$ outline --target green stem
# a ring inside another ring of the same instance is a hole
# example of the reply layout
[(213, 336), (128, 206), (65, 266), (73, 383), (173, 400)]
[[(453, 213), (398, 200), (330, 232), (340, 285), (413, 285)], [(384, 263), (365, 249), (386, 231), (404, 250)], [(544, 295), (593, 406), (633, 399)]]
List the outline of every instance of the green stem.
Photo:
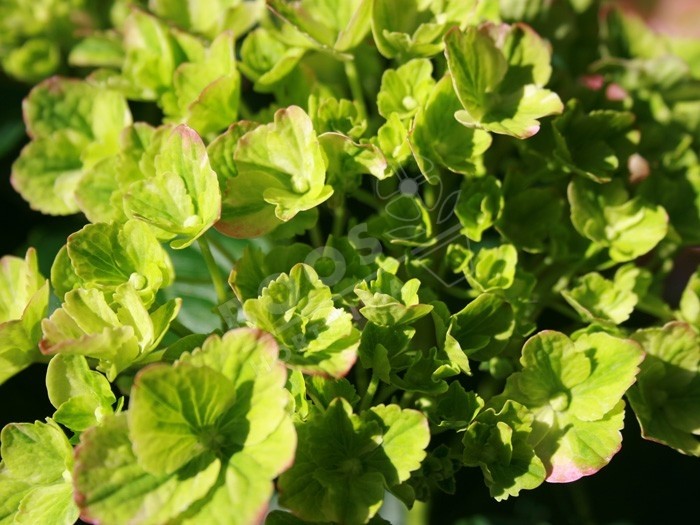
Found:
[(406, 517), (406, 525), (428, 525), (430, 521), (429, 518), (429, 507), (428, 503), (417, 500), (409, 511)]
[(318, 248), (324, 245), (323, 238), (319, 223), (318, 224), (318, 220), (315, 225), (309, 230), (310, 239), (314, 247)]
[(555, 311), (573, 321), (578, 323), (582, 322), (579, 316), (567, 306), (555, 300), (551, 301), (547, 304), (547, 307)]
[(333, 216), (332, 233), (333, 237), (337, 238), (341, 236), (345, 227), (346, 217), (345, 200), (343, 195), (334, 203), (333, 210)]
[(374, 398), (380, 379), (374, 368), (372, 372), (371, 378), (360, 404), (360, 411), (364, 411), (370, 407)]
[(352, 192), (351, 197), (377, 210), (381, 210), (383, 206), (382, 201), (373, 195), (369, 191), (359, 188)]
[(220, 270), (213, 256), (207, 238), (201, 237), (198, 240), (198, 244), (210, 275), (216, 292), (218, 304), (220, 305), (224, 303), (228, 300), (228, 295), (226, 289), (226, 285)]
[(368, 115), (363, 91), (355, 63), (354, 59), (344, 62), (344, 66), (345, 72), (349, 85), (353, 99), (357, 102), (359, 109), (358, 111), (361, 118), (366, 119)]
[(378, 396), (376, 400), (376, 404), (381, 404), (391, 398), (391, 396), (399, 390), (397, 387), (388, 385), (383, 385), (379, 392)]
[(220, 240), (213, 236), (207, 236), (208, 240), (215, 249), (219, 252), (233, 265), (238, 261), (238, 258), (233, 255), (228, 250), (223, 244)]
[(171, 321), (169, 329), (179, 337), (184, 337), (195, 333), (189, 329), (176, 319)]

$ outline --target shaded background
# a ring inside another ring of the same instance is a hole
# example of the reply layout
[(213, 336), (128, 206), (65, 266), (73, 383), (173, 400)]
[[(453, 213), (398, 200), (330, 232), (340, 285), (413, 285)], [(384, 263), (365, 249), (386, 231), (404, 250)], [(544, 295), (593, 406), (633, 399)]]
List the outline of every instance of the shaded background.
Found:
[[(456, 496), (437, 495), (431, 509), (430, 524), (491, 525), (623, 525), (650, 525), (694, 522), (686, 516), (695, 516), (700, 484), (700, 459), (686, 457), (666, 447), (643, 440), (633, 414), (628, 409), (622, 449), (607, 467), (595, 475), (571, 484), (545, 484), (534, 491), (521, 493), (520, 497), (498, 503), (490, 499), (479, 469), (463, 469), (458, 475)], [(21, 116), (21, 102), (29, 87), (0, 74), (0, 254), (23, 255), (27, 246), (37, 246), (42, 274), (48, 275), (53, 257), (68, 235), (81, 227), (83, 220), (79, 217), (47, 217), (32, 211), (10, 185), (9, 176), (11, 165), (26, 141)], [(42, 420), (53, 412), (44, 387), (45, 365), (36, 364), (8, 381), (0, 389), (0, 427), (11, 422)], [(619, 0), (622, 4), (641, 13), (657, 30), (692, 36), (700, 36), (700, 0)], [(691, 256), (688, 265), (697, 266), (697, 258)]]

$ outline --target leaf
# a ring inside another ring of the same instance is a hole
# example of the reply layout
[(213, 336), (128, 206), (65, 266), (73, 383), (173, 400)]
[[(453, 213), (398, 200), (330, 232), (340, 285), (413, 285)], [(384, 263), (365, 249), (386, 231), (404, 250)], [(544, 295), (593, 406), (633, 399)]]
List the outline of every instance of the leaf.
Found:
[(469, 250), (464, 252), (465, 259), (461, 261), (459, 269), (463, 271), (470, 285), (475, 289), (481, 292), (489, 292), (507, 289), (513, 285), (518, 255), (514, 246), (509, 244), (503, 244), (493, 248), (481, 248), (475, 255)]
[(367, 120), (361, 114), (361, 110), (358, 102), (345, 99), (339, 99), (329, 96), (319, 97), (312, 95), (309, 99), (309, 114), (313, 122), (313, 126), (318, 134), (323, 134), (329, 132), (336, 132), (355, 140), (359, 139), (364, 133), (367, 127)]
[[(48, 419), (46, 423), (14, 423), (4, 427), (0, 436), (2, 444), (0, 451), (3, 461), (3, 466), (0, 470), (0, 494), (11, 496), (5, 508), (0, 507), (0, 517), (11, 517), (13, 523), (30, 523), (45, 522), (70, 525), (78, 519), (78, 510), (73, 501), (70, 474), (73, 464), (73, 450), (65, 435), (52, 420)], [(16, 494), (6, 494), (11, 490), (16, 490)]]
[(215, 38), (201, 60), (182, 63), (174, 72), (172, 92), (165, 93), (161, 100), (168, 121), (183, 122), (200, 134), (204, 135), (221, 130), (236, 120), (240, 95), (240, 77), (236, 68), (234, 50), (234, 34), (229, 32), (223, 32)]
[(602, 247), (606, 247), (612, 260), (618, 262), (626, 262), (651, 251), (666, 235), (668, 230), (668, 215), (661, 206), (651, 204), (641, 197), (630, 198), (619, 180), (601, 186), (577, 177), (568, 187), (568, 196), (571, 207), (571, 219), (574, 226), (579, 233)]
[(627, 397), (640, 425), (643, 438), (664, 444), (685, 454), (696, 456), (700, 456), (700, 445), (696, 437), (700, 429), (700, 413), (697, 408), (697, 401), (700, 394), (700, 379), (698, 363), (700, 363), (700, 349), (697, 332), (688, 325), (680, 322), (672, 322), (663, 326), (639, 330), (632, 335), (633, 339), (641, 344), (646, 354), (636, 384), (627, 392)]
[(481, 156), (490, 146), (492, 141), (490, 134), (483, 130), (464, 127), (454, 117), (455, 112), (461, 110), (461, 104), (454, 91), (451, 75), (445, 74), (431, 92), (424, 108), (419, 110), (412, 127), (409, 140), (413, 155), (422, 173), (430, 183), (435, 183), (437, 176), (434, 164), (445, 167), (453, 172), (472, 175), (482, 171)]
[(32, 139), (13, 166), (12, 175), (12, 185), (36, 210), (52, 215), (66, 215), (80, 211), (75, 196), (77, 185), (85, 170), (101, 160), (117, 152), (119, 132), (131, 123), (131, 114), (123, 96), (111, 90), (103, 89), (85, 82), (54, 77), (39, 84), (31, 91), (24, 104), (24, 112), (27, 132)]
[(241, 72), (254, 83), (254, 89), (259, 92), (272, 92), (276, 86), (293, 71), (308, 49), (287, 45), (278, 34), (270, 29), (259, 27), (252, 31), (245, 39), (240, 49), (241, 61), (238, 66)]
[(491, 175), (477, 178), (468, 178), (463, 181), (454, 211), (462, 226), (461, 233), (473, 241), (480, 242), (484, 231), (491, 227), (499, 218), (504, 208), (504, 203), (500, 181)]
[(43, 338), (39, 346), (43, 354), (75, 354), (99, 359), (98, 370), (103, 371), (111, 382), (123, 370), (152, 352), (164, 336), (170, 322), (176, 317), (181, 300), (171, 300), (150, 314), (136, 292), (129, 284), (124, 284), (115, 291), (112, 302), (108, 302), (103, 292), (96, 289), (79, 288), (66, 294), (61, 308), (55, 310), (49, 318), (42, 321)]
[[(160, 364), (145, 368), (138, 374), (132, 390), (130, 408), (125, 417), (109, 418), (103, 425), (84, 434), (76, 468), (76, 484), (83, 513), (95, 519), (110, 519), (121, 522), (136, 519), (153, 524), (176, 520), (186, 523), (215, 522), (217, 516), (228, 515), (236, 525), (254, 522), (265, 510), (273, 489), (272, 481), (292, 460), (296, 443), (294, 429), (286, 409), (288, 394), (284, 388), (287, 376), (284, 367), (277, 359), (277, 346), (269, 335), (249, 329), (237, 329), (220, 336), (210, 336), (200, 348), (186, 354), (173, 366)], [(162, 447), (167, 441), (172, 447)]]
[(534, 187), (504, 195), (505, 199), (501, 216), (496, 225), (497, 229), (504, 235), (517, 247), (529, 252), (538, 253), (545, 251), (549, 246), (555, 242), (556, 234), (553, 230), (552, 225), (561, 223), (564, 210), (564, 200), (553, 188), (544, 188)]
[(117, 401), (106, 378), (98, 372), (90, 370), (86, 358), (80, 355), (56, 355), (50, 360), (46, 375), (46, 385), (50, 402), (57, 409), (54, 415), (54, 420), (76, 432), (84, 431), (90, 427), (100, 423), (105, 416), (112, 413), (112, 405)]
[(532, 437), (536, 452), (547, 468), (547, 482), (569, 482), (594, 473), (607, 464), (620, 447), (624, 410), (623, 395), (634, 382), (644, 355), (634, 342), (599, 332), (580, 335), (574, 342), (560, 332), (544, 331), (532, 337), (525, 343), (520, 361), (524, 370), (508, 377), (501, 399), (517, 401), (532, 411), (539, 428)]
[(628, 264), (618, 268), (612, 281), (604, 278), (601, 274), (594, 272), (584, 275), (576, 281), (576, 287), (560, 292), (565, 300), (577, 311), (584, 321), (620, 324), (628, 320), (644, 290), (640, 290), (640, 284), (647, 280), (647, 285), (651, 280), (651, 275), (636, 266)]
[[(171, 284), (174, 278), (172, 263), (167, 253), (160, 245), (157, 239), (142, 222), (132, 220), (122, 224), (108, 224), (100, 223), (88, 225), (68, 237), (65, 256), (57, 257), (52, 268), (52, 283), (60, 298), (69, 290), (77, 287), (94, 288), (109, 294), (114, 293), (119, 286), (128, 283), (136, 290), (147, 306), (152, 303), (158, 290)], [(70, 274), (70, 284), (64, 285), (63, 279)]]
[[(635, 119), (633, 113), (608, 110), (596, 110), (584, 114), (578, 101), (573, 100), (567, 103), (567, 112), (552, 121), (552, 128), (556, 145), (554, 155), (565, 170), (582, 175), (597, 182), (609, 182), (613, 174), (620, 166), (625, 154), (634, 145), (630, 132)], [(551, 155), (551, 150), (545, 153)]]
[(517, 138), (527, 138), (537, 133), (540, 127), (539, 118), (563, 112), (563, 105), (557, 94), (543, 88), (551, 76), (550, 52), (545, 43), (533, 30), (521, 23), (514, 26), (486, 24), (480, 28), (470, 27), (463, 32), (456, 29), (450, 30), (445, 37), (445, 53), (456, 93), (464, 109), (455, 112), (455, 118), (465, 126), (481, 128), (494, 133), (511, 135)]
[(382, 152), (374, 145), (354, 142), (348, 137), (339, 133), (330, 132), (319, 135), (319, 142), (323, 149), (327, 163), (327, 181), (333, 187), (334, 191), (351, 192), (359, 187), (361, 181), (360, 176), (364, 174), (370, 174), (380, 181), (387, 178), (392, 174), (389, 170), (387, 161)]
[(402, 410), (396, 405), (380, 405), (358, 416), (352, 413), (350, 405), (341, 397), (332, 402), (323, 414), (317, 413), (307, 421), (298, 424), (299, 445), (294, 465), (280, 477), (280, 504), (291, 509), (303, 520), (341, 522), (351, 524), (366, 523), (375, 515), (382, 503), (385, 490), (407, 479), (412, 471), (416, 470), (425, 456), (424, 448), (428, 445), (429, 437), (427, 422), (421, 413), (411, 410)]
[(387, 69), (383, 75), (380, 90), (377, 96), (377, 103), (379, 114), (388, 119), (391, 114), (395, 113), (402, 119), (411, 118), (427, 102), (428, 98), (435, 86), (435, 82), (432, 77), (433, 68), (431, 62), (426, 59), (414, 59), (402, 65), (396, 69)]
[(268, 4), (274, 12), (292, 24), (303, 33), (308, 36), (320, 47), (332, 49), (339, 52), (349, 51), (360, 44), (370, 29), (371, 0), (350, 0), (339, 5), (333, 1), (325, 0), (303, 0), (297, 4), (291, 4), (278, 0), (269, 0)]
[(171, 89), (175, 70), (181, 63), (189, 61), (194, 58), (200, 58), (204, 53), (203, 45), (195, 38), (169, 28), (165, 22), (139, 9), (132, 9), (123, 24), (123, 38), (125, 55), (121, 75), (115, 84), (132, 98), (144, 100), (157, 100)]
[(239, 238), (255, 237), (271, 231), (283, 221), (288, 221), (301, 211), (312, 209), (328, 199), (332, 193), (332, 187), (325, 185), (325, 164), (321, 148), (308, 116), (300, 107), (293, 106), (275, 112), (274, 122), (251, 130), (239, 139), (234, 155), (234, 163), (237, 175), (230, 180), (224, 193), (221, 220), (217, 225), (217, 229), (228, 235)]
[(466, 354), (469, 358), (481, 361), (489, 359), (497, 355), (503, 350), (513, 334), (515, 324), (513, 309), (510, 304), (495, 294), (489, 293), (482, 293), (463, 309), (452, 316), (446, 336), (445, 347), (456, 343), (458, 349)]
[(159, 16), (175, 22), (180, 26), (195, 33), (202, 34), (212, 39), (224, 31), (230, 30), (236, 35), (242, 35), (261, 18), (265, 7), (265, 2), (261, 0), (248, 1), (234, 0), (152, 0), (149, 4), (150, 9)]
[(368, 221), (369, 232), (391, 244), (405, 246), (431, 246), (437, 241), (433, 235), (433, 228), (429, 213), (419, 196), (412, 193), (405, 193), (401, 192), (386, 203), (380, 214), (373, 217)]
[(544, 481), (546, 476), (545, 467), (529, 443), (529, 439), (534, 421), (532, 414), (521, 404), (507, 400), (503, 407), (498, 411), (488, 407), (480, 411), (467, 427), (462, 440), (464, 447), (463, 460), (466, 466), (479, 466), (492, 497), (499, 501), (519, 495), (520, 491), (534, 489)]
[(372, 14), (371, 25), (373, 37), (378, 50), (385, 58), (422, 57), (428, 57), (439, 53), (442, 49), (441, 37), (449, 26), (449, 19), (440, 24), (433, 20), (433, 14), (426, 9), (427, 5), (416, 0), (403, 1), (397, 0), (372, 1)]
[(352, 315), (334, 306), (330, 289), (322, 282), (313, 268), (306, 264), (296, 264), (288, 274), (283, 273), (264, 288), (259, 298), (246, 300), (242, 307), (250, 324), (273, 335), (282, 349), (282, 360), (292, 367), (307, 373), (329, 375), (333, 377), (343, 377), (355, 362), (360, 333), (352, 326)]
[(188, 508), (204, 498), (220, 476), (221, 461), (208, 457), (208, 462), (192, 463), (178, 472), (169, 475), (155, 476), (145, 471), (138, 463), (129, 438), (126, 412), (106, 417), (102, 425), (92, 427), (81, 435), (80, 445), (76, 450), (76, 462), (73, 474), (76, 492), (76, 500), (83, 520), (92, 521), (99, 520), (110, 523), (124, 523), (137, 517), (142, 523), (154, 525), (182, 515)]
[(700, 330), (700, 271), (696, 271), (689, 279), (681, 296), (679, 307), (680, 307), (679, 316), (681, 319), (695, 327), (696, 329)]
[(369, 283), (365, 280), (356, 286), (354, 291), (364, 305), (360, 310), (363, 316), (373, 323), (379, 326), (397, 326), (411, 324), (432, 311), (432, 305), (421, 304), (418, 295), (418, 289), (421, 283), (416, 279), (412, 279), (404, 283), (394, 275), (379, 269), (375, 279)]
[(41, 337), (40, 326), (41, 319), (46, 315), (48, 309), (49, 295), (48, 283), (39, 272), (36, 251), (32, 248), (28, 248), (24, 259), (12, 256), (0, 257), (0, 384), (28, 366), (38, 358), (38, 342)]
[(157, 234), (163, 238), (171, 241), (171, 247), (178, 249), (187, 247), (199, 237), (219, 219), (221, 199), (215, 172), (210, 167), (205, 147), (200, 137), (191, 129), (183, 125), (173, 129), (164, 140), (154, 161), (155, 171), (154, 176), (136, 182), (131, 185), (125, 197), (125, 210), (127, 215), (141, 220), (154, 227)]

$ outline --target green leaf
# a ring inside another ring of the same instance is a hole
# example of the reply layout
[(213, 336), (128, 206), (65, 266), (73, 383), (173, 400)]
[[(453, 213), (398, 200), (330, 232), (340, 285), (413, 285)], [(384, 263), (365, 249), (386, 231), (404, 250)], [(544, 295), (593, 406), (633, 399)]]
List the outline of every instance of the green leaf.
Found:
[(415, 0), (374, 0), (372, 4), (372, 14), (371, 27), (375, 43), (379, 52), (386, 58), (429, 57), (439, 53), (443, 47), (441, 39), (448, 27), (464, 18), (456, 15), (451, 21), (452, 16), (459, 13), (452, 13), (448, 10), (440, 15), (440, 22), (436, 21), (437, 16), (428, 9), (431, 3)]
[[(0, 435), (1, 444), (0, 453), (4, 463), (0, 471), (0, 494), (10, 496), (10, 501), (5, 501), (5, 508), (0, 507), (0, 518), (12, 517), (12, 523), (30, 524), (35, 523), (52, 523), (70, 525), (78, 519), (78, 510), (72, 498), (71, 471), (73, 464), (73, 449), (60, 428), (48, 418), (46, 423), (15, 423), (5, 426)], [(6, 494), (11, 490), (17, 490), (15, 494)]]
[(424, 247), (434, 245), (436, 240), (433, 234), (433, 228), (429, 213), (420, 197), (410, 193), (400, 193), (386, 203), (380, 214), (371, 218), (368, 222), (368, 228), (369, 232), (391, 244), (405, 246), (420, 246)]
[(332, 188), (324, 183), (326, 168), (321, 148), (308, 115), (299, 107), (292, 106), (275, 112), (274, 122), (256, 128), (242, 136), (238, 142), (234, 155), (234, 163), (237, 174), (229, 181), (223, 200), (221, 219), (216, 228), (228, 235), (239, 238), (255, 237), (271, 231), (283, 221), (288, 221), (301, 211), (312, 209), (328, 199), (332, 193)]
[(624, 411), (623, 394), (634, 382), (644, 355), (633, 341), (617, 338), (602, 332), (580, 335), (574, 342), (560, 332), (544, 331), (530, 338), (524, 345), (520, 361), (524, 370), (509, 377), (500, 399), (518, 401), (534, 413), (537, 429), (532, 438), (536, 452), (547, 468), (547, 480), (551, 482), (568, 482), (596, 472), (606, 465), (620, 448)]
[(481, 411), (467, 427), (462, 440), (464, 447), (463, 460), (466, 466), (479, 466), (492, 497), (499, 501), (519, 495), (520, 491), (534, 489), (545, 480), (546, 474), (544, 465), (533, 449), (529, 441), (534, 421), (533, 415), (521, 404), (507, 400), (499, 412), (490, 407)]
[(428, 181), (434, 184), (439, 174), (434, 170), (433, 163), (457, 173), (471, 175), (482, 171), (481, 155), (490, 147), (492, 140), (490, 134), (483, 130), (464, 127), (455, 119), (454, 114), (461, 109), (461, 104), (454, 91), (451, 75), (445, 74), (431, 92), (424, 108), (419, 111), (414, 121), (410, 136), (410, 144), (413, 155), (421, 171)]
[(647, 272), (631, 264), (621, 266), (616, 272), (612, 281), (605, 278), (599, 273), (593, 272), (580, 277), (573, 288), (560, 292), (565, 300), (577, 311), (584, 321), (610, 323), (618, 325), (628, 320), (641, 295), (647, 291), (643, 288), (639, 290), (645, 281), (648, 287), (652, 276)]
[[(554, 155), (566, 171), (582, 175), (598, 182), (608, 182), (619, 167), (627, 150), (634, 146), (630, 132), (635, 119), (633, 113), (608, 110), (596, 110), (584, 114), (578, 101), (573, 100), (567, 103), (567, 112), (552, 121), (552, 128), (556, 145)], [(544, 154), (551, 155), (551, 150)]]
[(454, 211), (462, 226), (461, 233), (473, 241), (480, 242), (484, 231), (491, 227), (499, 218), (504, 207), (504, 203), (500, 181), (491, 175), (483, 177), (465, 179), (462, 184)]
[(76, 450), (75, 468), (73, 473), (76, 493), (76, 500), (80, 508), (82, 518), (91, 521), (99, 520), (108, 523), (126, 523), (138, 517), (140, 522), (153, 525), (166, 522), (184, 514), (188, 508), (196, 509), (220, 477), (221, 462), (215, 458), (209, 457), (199, 463), (195, 462), (172, 474), (156, 476), (147, 472), (140, 466), (134, 453), (130, 439), (126, 412), (106, 417), (102, 424), (91, 428), (82, 434), (80, 445)]
[(358, 416), (352, 413), (350, 405), (341, 397), (332, 402), (324, 414), (316, 413), (306, 422), (298, 423), (299, 446), (293, 466), (279, 478), (280, 503), (294, 511), (302, 520), (327, 521), (355, 524), (367, 523), (376, 513), (383, 501), (385, 491), (408, 479), (411, 473), (419, 468), (430, 438), (426, 419), (421, 413), (411, 410), (402, 410), (396, 405), (380, 405)]
[(277, 359), (277, 346), (269, 335), (246, 328), (207, 338), (201, 348), (183, 356), (174, 366), (160, 364), (145, 368), (136, 377), (127, 414), (109, 418), (102, 425), (82, 434), (76, 469), (76, 483), (83, 514), (99, 520), (125, 522), (138, 518), (142, 522), (155, 524), (176, 520), (185, 523), (212, 523), (222, 515), (230, 516), (235, 524), (253, 523), (265, 510), (273, 489), (272, 481), (292, 460), (296, 443), (294, 429), (286, 409), (289, 397), (285, 388), (286, 370)]
[(106, 374), (111, 382), (123, 369), (144, 358), (155, 349), (167, 330), (170, 321), (176, 317), (181, 301), (172, 299), (150, 314), (131, 284), (123, 284), (115, 291), (111, 301), (107, 300), (104, 293), (96, 289), (79, 288), (66, 294), (63, 305), (48, 318), (41, 321), (44, 337), (39, 344), (42, 352), (49, 355), (58, 354), (82, 355), (100, 360), (97, 368)]
[(147, 306), (152, 303), (158, 290), (171, 284), (174, 278), (172, 263), (169, 257), (149, 228), (139, 221), (132, 220), (122, 224), (108, 224), (100, 223), (88, 225), (68, 237), (64, 256), (57, 257), (52, 268), (52, 284), (61, 298), (68, 290), (79, 287), (94, 288), (109, 294), (114, 293), (122, 284), (129, 283), (136, 290)]
[(626, 262), (651, 251), (666, 235), (668, 230), (668, 217), (666, 211), (660, 206), (651, 204), (641, 197), (630, 198), (620, 181), (615, 181), (601, 186), (593, 182), (577, 177), (568, 187), (568, 196), (571, 207), (571, 219), (574, 226), (579, 233), (602, 247), (606, 247), (612, 260), (618, 262)]
[(172, 240), (171, 247), (178, 249), (187, 247), (205, 232), (219, 219), (221, 199), (216, 174), (210, 167), (205, 146), (196, 132), (186, 126), (182, 125), (173, 129), (164, 140), (155, 159), (155, 172), (153, 176), (132, 184), (126, 194), (124, 204), (127, 215), (142, 220), (153, 227), (158, 235), (167, 240)]
[(349, 193), (356, 189), (360, 184), (360, 175), (369, 174), (381, 181), (391, 175), (387, 161), (382, 152), (374, 145), (367, 143), (355, 143), (348, 137), (339, 133), (329, 132), (319, 136), (319, 142), (323, 149), (327, 163), (327, 182), (333, 187), (334, 191)]
[(410, 324), (430, 313), (433, 308), (431, 305), (421, 304), (418, 295), (420, 284), (419, 279), (412, 279), (404, 283), (396, 276), (379, 269), (376, 278), (370, 282), (363, 281), (355, 287), (354, 291), (364, 305), (359, 311), (366, 319), (379, 326), (397, 326)]
[(321, 280), (313, 268), (306, 264), (296, 264), (288, 274), (283, 273), (264, 288), (259, 298), (246, 300), (243, 307), (248, 320), (253, 325), (272, 334), (282, 349), (281, 359), (291, 366), (307, 373), (326, 374), (337, 378), (346, 374), (355, 361), (360, 334), (353, 326), (351, 314), (334, 306), (331, 291)]
[(680, 301), (680, 306), (679, 317), (700, 331), (700, 271), (696, 271), (689, 279), (682, 294)]
[(339, 99), (327, 96), (319, 97), (312, 95), (308, 100), (309, 114), (313, 122), (313, 126), (318, 134), (323, 134), (329, 132), (336, 132), (347, 136), (355, 140), (359, 139), (364, 133), (367, 127), (367, 123), (366, 119), (362, 117), (360, 107), (358, 102), (345, 99)]
[(175, 70), (173, 80), (173, 91), (164, 94), (161, 102), (168, 121), (183, 122), (200, 134), (204, 135), (221, 130), (236, 120), (240, 95), (240, 77), (235, 66), (234, 43), (234, 35), (228, 31), (220, 34), (211, 44), (201, 61), (195, 61), (182, 64)]
[(306, 0), (293, 4), (279, 0), (269, 0), (269, 4), (274, 11), (316, 42), (319, 47), (327, 47), (339, 52), (349, 51), (359, 45), (370, 30), (371, 0), (350, 0), (340, 3), (327, 0)]
[(39, 272), (36, 251), (32, 248), (28, 248), (24, 259), (12, 256), (0, 257), (0, 384), (28, 366), (39, 357), (38, 344), (41, 337), (40, 322), (47, 312), (49, 297), (48, 283)]
[(503, 350), (513, 334), (515, 323), (513, 309), (510, 304), (497, 295), (490, 293), (482, 293), (463, 309), (452, 316), (446, 336), (445, 347), (454, 344), (471, 359), (482, 361), (487, 360), (497, 355)]
[(261, 295), (263, 289), (271, 277), (277, 277), (282, 273), (288, 273), (297, 263), (310, 262), (312, 248), (306, 244), (296, 243), (290, 245), (278, 246), (273, 246), (269, 252), (265, 253), (255, 245), (246, 247), (241, 257), (236, 261), (229, 277), (229, 283), (241, 303), (248, 299), (254, 299)]
[(700, 456), (700, 445), (696, 437), (700, 429), (700, 412), (697, 407), (700, 396), (700, 349), (697, 332), (685, 323), (671, 322), (662, 327), (639, 330), (632, 335), (633, 339), (641, 344), (646, 354), (636, 384), (627, 392), (627, 397), (640, 425), (644, 438), (665, 444), (685, 454), (696, 456)]
[(518, 247), (529, 252), (539, 253), (545, 251), (549, 245), (550, 237), (556, 239), (556, 233), (552, 231), (552, 225), (562, 223), (565, 201), (553, 188), (534, 187), (520, 190), (504, 195), (505, 199), (501, 216), (497, 223), (497, 229)]
[(230, 30), (236, 35), (242, 35), (260, 19), (264, 12), (265, 4), (263, 0), (246, 1), (235, 0), (153, 0), (149, 4), (149, 8), (156, 14), (166, 19), (174, 21), (179, 26), (198, 34), (202, 34), (212, 39), (226, 30)]
[(112, 391), (109, 383), (103, 375), (89, 369), (86, 357), (79, 355), (56, 355), (50, 360), (46, 375), (46, 385), (50, 402), (57, 409), (54, 415), (54, 420), (76, 432), (83, 431), (90, 427), (100, 423), (105, 416), (112, 413), (112, 405), (116, 402), (116, 398)]
[(433, 68), (432, 63), (427, 59), (414, 59), (395, 69), (388, 69), (383, 73), (380, 90), (377, 96), (377, 103), (379, 114), (388, 119), (391, 114), (395, 113), (402, 119), (410, 119), (426, 103), (436, 83), (432, 77)]
[(273, 91), (275, 87), (291, 73), (305, 54), (308, 49), (291, 46), (282, 41), (277, 33), (269, 29), (261, 27), (251, 32), (242, 43), (240, 51), (241, 59), (239, 66), (240, 71), (254, 83), (254, 90), (261, 92)]
[(514, 246), (509, 244), (503, 244), (493, 248), (482, 248), (475, 254), (467, 249), (463, 252), (464, 257), (458, 269), (463, 271), (470, 285), (475, 289), (481, 292), (489, 292), (508, 289), (514, 282), (518, 253)]
[(139, 9), (133, 9), (125, 20), (123, 28), (125, 54), (121, 77), (116, 79), (115, 86), (124, 91), (132, 98), (147, 100), (157, 100), (172, 88), (174, 72), (180, 64), (204, 56), (204, 47), (199, 40), (171, 28), (163, 21)]
[(75, 191), (84, 171), (99, 161), (117, 152), (119, 148), (118, 139), (122, 129), (131, 124), (131, 114), (123, 96), (113, 91), (95, 86), (86, 82), (53, 77), (36, 86), (30, 93), (25, 102), (25, 121), (28, 133), (32, 139), (13, 166), (12, 175), (13, 186), (30, 204), (33, 208), (46, 214), (61, 215), (75, 213), (80, 209), (75, 197)]
[(511, 26), (487, 24), (479, 28), (469, 27), (463, 32), (452, 28), (445, 37), (445, 52), (454, 87), (463, 109), (455, 113), (455, 118), (465, 126), (481, 128), (494, 133), (505, 134), (520, 138), (527, 138), (537, 133), (540, 127), (539, 118), (563, 112), (563, 105), (557, 94), (543, 88), (551, 76), (550, 52), (545, 42), (530, 28), (521, 24)]

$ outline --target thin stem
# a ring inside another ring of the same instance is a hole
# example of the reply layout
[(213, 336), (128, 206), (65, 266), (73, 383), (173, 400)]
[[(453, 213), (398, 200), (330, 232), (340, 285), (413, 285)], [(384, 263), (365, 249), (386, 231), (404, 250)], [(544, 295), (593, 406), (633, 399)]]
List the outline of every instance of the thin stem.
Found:
[(344, 66), (345, 72), (353, 98), (357, 103), (359, 107), (359, 116), (365, 120), (367, 117), (367, 110), (363, 91), (355, 63), (354, 59), (344, 62)]
[(318, 220), (315, 225), (309, 230), (310, 239), (314, 247), (318, 248), (324, 245), (323, 238), (319, 223), (318, 224)]
[(376, 400), (376, 404), (381, 404), (390, 399), (392, 395), (396, 393), (399, 389), (397, 387), (388, 385), (382, 385)]
[(201, 237), (198, 240), (198, 244), (210, 275), (216, 292), (218, 304), (224, 304), (228, 299), (228, 295), (226, 289), (226, 285), (220, 270), (213, 256), (207, 238)]
[(333, 237), (337, 238), (341, 236), (345, 227), (346, 217), (345, 200), (343, 195), (334, 203), (333, 210), (333, 216), (332, 233)]
[(565, 305), (560, 303), (556, 301), (550, 301), (546, 306), (551, 309), (562, 315), (575, 322), (582, 322), (578, 315)]
[(213, 236), (207, 236), (208, 240), (215, 249), (219, 252), (233, 265), (238, 261), (238, 258), (231, 254), (228, 250), (220, 240)]
[(171, 331), (181, 338), (189, 335), (193, 335), (195, 333), (185, 326), (179, 321), (175, 319), (171, 321), (171, 322), (169, 327)]
[(358, 188), (352, 192), (351, 197), (377, 210), (381, 209), (383, 205), (381, 200), (372, 194), (368, 191), (361, 188)]
[(372, 369), (372, 374), (368, 385), (360, 404), (360, 411), (363, 411), (369, 408), (371, 405), (378, 387), (380, 379), (375, 369)]

